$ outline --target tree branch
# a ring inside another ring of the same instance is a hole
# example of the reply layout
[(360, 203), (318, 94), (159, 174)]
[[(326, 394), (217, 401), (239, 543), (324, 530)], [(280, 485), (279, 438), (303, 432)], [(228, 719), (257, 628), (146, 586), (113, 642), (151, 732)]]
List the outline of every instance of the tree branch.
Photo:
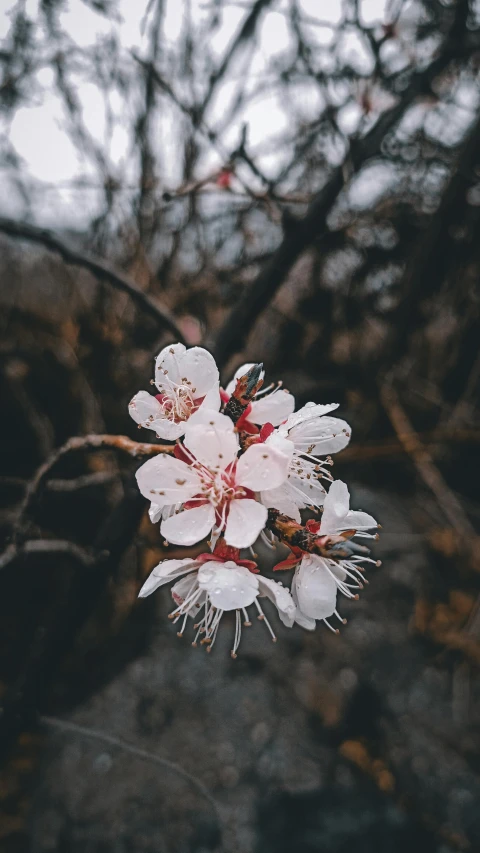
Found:
[[(162, 453), (173, 453), (174, 445), (151, 444), (134, 441), (126, 436), (121, 436), (105, 434), (93, 434), (81, 437), (72, 437), (63, 445), (54, 451), (42, 465), (38, 468), (36, 473), (27, 486), (24, 497), (20, 505), (13, 533), (13, 545), (17, 545), (19, 536), (22, 532), (25, 518), (40, 488), (52, 469), (62, 457), (71, 452), (86, 450), (111, 449), (125, 453), (135, 458), (145, 456), (150, 456)], [(1, 559), (6, 555), (2, 555)]]
[(98, 279), (107, 282), (117, 289), (128, 294), (140, 307), (172, 333), (179, 342), (184, 342), (183, 336), (173, 316), (166, 308), (161, 306), (151, 297), (139, 289), (135, 283), (103, 262), (79, 251), (70, 246), (59, 237), (47, 230), (23, 222), (19, 222), (0, 216), (0, 232), (12, 237), (42, 245), (49, 250), (58, 253), (66, 263), (81, 267), (88, 270)]
[[(209, 341), (209, 347), (219, 361), (223, 363), (243, 346), (247, 336), (259, 315), (269, 303), (302, 253), (307, 248), (327, 230), (327, 218), (334, 203), (344, 186), (344, 166), (335, 168), (330, 178), (311, 203), (304, 218), (292, 222), (286, 231), (282, 242), (256, 278), (246, 289), (214, 340)], [(408, 85), (401, 95), (398, 103), (384, 112), (374, 126), (364, 137), (353, 145), (348, 159), (357, 171), (370, 159), (381, 154), (385, 137), (398, 122), (408, 107), (423, 93), (429, 93), (433, 81), (448, 65), (452, 60), (462, 55), (461, 43), (454, 28), (440, 55), (427, 68), (413, 74)]]

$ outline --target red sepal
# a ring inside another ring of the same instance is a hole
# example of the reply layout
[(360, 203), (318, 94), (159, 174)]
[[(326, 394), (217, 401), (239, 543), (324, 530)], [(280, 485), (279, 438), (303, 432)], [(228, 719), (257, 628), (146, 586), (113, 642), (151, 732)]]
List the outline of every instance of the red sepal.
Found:
[(262, 427), (260, 431), (260, 440), (261, 442), (265, 442), (268, 437), (274, 432), (275, 428), (271, 423), (267, 423), (262, 426)]
[(299, 556), (293, 555), (286, 559), (278, 563), (273, 567), (273, 571), (278, 571), (289, 570), (296, 567), (302, 558), (303, 554)]
[(311, 533), (316, 534), (319, 532), (320, 528), (320, 524), (321, 522), (314, 519), (310, 519), (306, 522), (305, 526), (308, 530)]

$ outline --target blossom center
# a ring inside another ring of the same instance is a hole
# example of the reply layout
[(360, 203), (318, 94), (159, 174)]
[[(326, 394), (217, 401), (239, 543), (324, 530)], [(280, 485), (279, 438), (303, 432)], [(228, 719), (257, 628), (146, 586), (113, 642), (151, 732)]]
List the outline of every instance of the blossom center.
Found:
[(192, 387), (188, 379), (184, 378), (181, 384), (172, 384), (172, 386), (156, 396), (162, 408), (164, 417), (173, 422), (180, 422), (188, 420), (191, 415), (198, 409), (203, 399), (195, 397), (196, 389)]

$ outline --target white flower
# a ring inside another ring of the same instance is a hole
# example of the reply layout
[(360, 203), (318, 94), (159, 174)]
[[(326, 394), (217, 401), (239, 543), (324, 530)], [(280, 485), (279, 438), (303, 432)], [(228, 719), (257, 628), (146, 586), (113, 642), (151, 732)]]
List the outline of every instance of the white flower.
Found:
[[(260, 425), (268, 423), (278, 427), (294, 410), (295, 402), (294, 397), (279, 384), (275, 387), (272, 383), (268, 388), (263, 388), (257, 393), (240, 420), (239, 427), (246, 421), (251, 424)], [(236, 380), (246, 374), (255, 364), (249, 363), (243, 365), (235, 372), (233, 380), (226, 386), (225, 393), (228, 399), (236, 388)], [(263, 370), (260, 377), (264, 376)]]
[[(303, 627), (312, 630), (316, 627), (316, 620), (323, 620), (331, 628), (327, 620), (333, 615), (342, 621), (336, 609), (337, 590), (349, 598), (359, 597), (355, 591), (363, 587), (361, 580), (362, 563), (367, 562), (376, 564), (374, 560), (362, 555), (352, 555), (349, 559), (332, 560), (312, 554), (304, 554), (300, 564), (297, 568), (292, 583), (292, 596), (297, 607), (295, 621)], [(346, 484), (336, 479), (332, 484), (325, 499), (318, 536), (339, 534), (344, 531), (355, 529), (362, 536), (370, 536), (366, 531), (378, 526), (374, 518), (365, 512), (349, 510), (349, 494)]]
[(196, 646), (201, 636), (201, 644), (206, 644), (209, 650), (214, 644), (224, 611), (236, 611), (235, 636), (231, 655), (235, 658), (240, 642), (243, 618), (245, 627), (251, 625), (247, 610), (251, 605), (255, 605), (258, 616), (267, 625), (273, 640), (277, 640), (259, 602), (259, 597), (267, 596), (275, 605), (281, 621), (289, 627), (293, 626), (296, 608), (289, 591), (280, 583), (253, 573), (246, 568), (232, 561), (204, 560), (187, 559), (181, 560), (165, 560), (155, 567), (140, 591), (139, 596), (146, 597), (163, 584), (179, 578), (170, 591), (177, 606), (169, 616), (176, 622), (182, 618), (182, 623), (177, 635), (182, 636), (189, 616), (195, 618), (196, 634), (192, 644)]
[(192, 545), (202, 540), (214, 527), (215, 535), (224, 530), (227, 545), (241, 548), (251, 546), (265, 525), (267, 518), (267, 509), (255, 498), (255, 494), (268, 484), (275, 488), (286, 479), (289, 458), (275, 448), (260, 444), (253, 445), (237, 460), (239, 441), (234, 425), (229, 418), (217, 412), (200, 409), (191, 418), (185, 429), (185, 439), (181, 449), (190, 463), (162, 454), (147, 461), (137, 472), (137, 480), (141, 493), (154, 504), (154, 512), (159, 513), (166, 507), (183, 506), (183, 510), (163, 520), (161, 526), (161, 532), (169, 542), (181, 545)]
[(338, 407), (338, 404), (317, 405), (309, 402), (296, 413), (290, 415), (286, 421), (266, 439), (265, 445), (276, 447), (288, 455), (287, 445), (291, 445), (288, 479), (279, 488), (262, 491), (261, 499), (265, 506), (275, 508), (300, 522), (300, 510), (308, 506), (322, 507), (325, 499), (325, 489), (320, 482), (321, 478), (332, 479), (326, 467), (329, 461), (319, 461), (317, 457), (321, 455), (325, 456), (343, 449), (349, 443), (351, 431), (346, 421), (327, 415)]
[(187, 350), (183, 344), (178, 343), (164, 348), (156, 358), (155, 371), (155, 382), (159, 393), (156, 397), (144, 391), (138, 392), (129, 404), (129, 411), (132, 418), (141, 426), (154, 430), (159, 438), (175, 440), (184, 434), (186, 424), (193, 413), (202, 407), (217, 411), (220, 407), (219, 384), (219, 372), (212, 355), (203, 348), (195, 347)]

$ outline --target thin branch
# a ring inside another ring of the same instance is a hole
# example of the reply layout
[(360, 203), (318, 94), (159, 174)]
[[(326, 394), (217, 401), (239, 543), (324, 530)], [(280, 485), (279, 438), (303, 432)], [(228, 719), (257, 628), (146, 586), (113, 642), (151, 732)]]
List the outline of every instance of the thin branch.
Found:
[(421, 441), (401, 404), (397, 394), (391, 385), (384, 384), (380, 389), (382, 403), (396, 433), (407, 454), (411, 457), (414, 464), (422, 479), (434, 495), (445, 516), (462, 540), (467, 540), (471, 545), (477, 538), (475, 530), (467, 517), (463, 508), (457, 498), (450, 489), (432, 459), (429, 451)]
[(21, 547), (11, 543), (0, 557), (0, 570), (3, 569), (16, 558), (31, 555), (64, 555), (70, 557), (85, 566), (92, 566), (98, 558), (98, 555), (90, 553), (76, 544), (67, 540), (59, 540), (39, 539), (25, 542)]
[(86, 269), (99, 279), (107, 282), (119, 290), (126, 293), (144, 310), (158, 321), (175, 336), (177, 341), (184, 342), (182, 333), (171, 313), (166, 308), (161, 306), (151, 297), (139, 289), (135, 283), (103, 262), (73, 248), (52, 232), (26, 223), (0, 217), (0, 232), (12, 237), (43, 245), (51, 251), (57, 252), (67, 264), (72, 264)]
[(170, 770), (188, 781), (211, 805), (220, 823), (223, 824), (225, 820), (220, 805), (213, 797), (205, 785), (196, 777), (188, 772), (181, 766), (152, 752), (143, 749), (99, 730), (79, 725), (75, 723), (48, 716), (41, 716), (39, 720), (47, 726), (102, 742), (128, 753), (142, 760)]
[(62, 479), (58, 478), (50, 480), (46, 485), (47, 491), (58, 492), (72, 492), (93, 486), (104, 485), (110, 483), (118, 477), (118, 472), (110, 471), (100, 471), (89, 474), (83, 475), (70, 479)]
[(302, 253), (327, 230), (327, 216), (345, 184), (344, 177), (345, 165), (350, 165), (358, 171), (368, 160), (381, 155), (385, 137), (399, 121), (409, 106), (421, 95), (429, 92), (433, 80), (456, 58), (461, 54), (461, 44), (452, 37), (448, 41), (440, 55), (426, 68), (412, 75), (410, 82), (401, 95), (398, 103), (383, 113), (370, 131), (352, 146), (347, 163), (334, 169), (330, 178), (309, 206), (306, 215), (301, 219), (287, 222), (282, 242), (259, 274), (246, 289), (214, 340), (208, 342), (218, 361), (225, 363), (229, 357), (242, 348), (248, 334), (259, 315), (267, 306)]
[(173, 445), (152, 444), (133, 441), (130, 437), (105, 434), (94, 434), (81, 437), (72, 437), (63, 445), (54, 451), (44, 463), (38, 468), (36, 473), (27, 486), (23, 500), (20, 506), (13, 534), (13, 545), (17, 544), (18, 537), (22, 530), (25, 518), (37, 493), (52, 469), (62, 457), (71, 452), (87, 450), (108, 449), (117, 450), (135, 458), (139, 457), (156, 455), (160, 453), (173, 453), (174, 449)]

